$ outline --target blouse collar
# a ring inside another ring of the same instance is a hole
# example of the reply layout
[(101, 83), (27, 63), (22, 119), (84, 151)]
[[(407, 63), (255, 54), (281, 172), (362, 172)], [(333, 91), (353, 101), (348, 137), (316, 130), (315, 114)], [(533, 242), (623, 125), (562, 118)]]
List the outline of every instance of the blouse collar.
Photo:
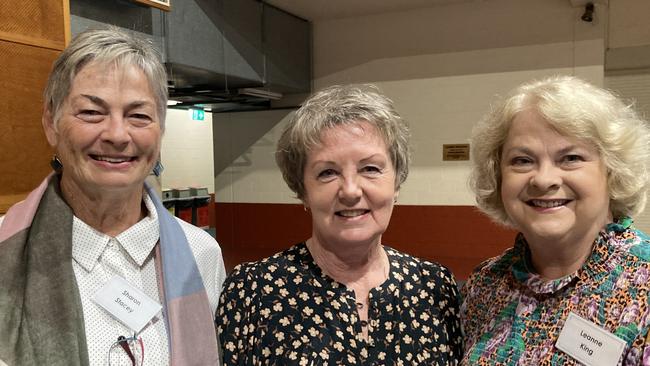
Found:
[(616, 238), (622, 233), (630, 229), (633, 222), (631, 218), (624, 217), (614, 222), (607, 224), (604, 229), (600, 231), (594, 242), (591, 254), (583, 266), (574, 272), (558, 279), (549, 280), (543, 278), (532, 270), (532, 266), (530, 260), (530, 251), (526, 240), (520, 232), (516, 238), (513, 253), (513, 260), (512, 273), (515, 279), (534, 293), (541, 294), (552, 294), (566, 287), (580, 278), (590, 277), (596, 274), (607, 272), (612, 270), (615, 265), (612, 260), (608, 260), (612, 251), (617, 247), (610, 243), (617, 243)]
[[(323, 272), (314, 259), (308, 249), (304, 241), (293, 248), (300, 257), (300, 261), (303, 268), (309, 272), (313, 273), (313, 276), (310, 280), (315, 287), (327, 287), (335, 289), (348, 289), (345, 285), (335, 280)], [(408, 275), (408, 269), (403, 268), (398, 259), (399, 255), (389, 247), (383, 246), (388, 258), (390, 266), (388, 273), (388, 277), (385, 282), (375, 288), (388, 288), (392, 291), (397, 288), (397, 282), (401, 282), (403, 277)]]

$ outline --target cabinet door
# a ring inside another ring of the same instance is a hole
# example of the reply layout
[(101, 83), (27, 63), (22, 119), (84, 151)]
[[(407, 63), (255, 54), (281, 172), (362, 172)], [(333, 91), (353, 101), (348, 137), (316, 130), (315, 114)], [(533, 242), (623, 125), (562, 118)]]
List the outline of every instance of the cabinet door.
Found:
[(0, 214), (5, 212), (9, 206), (22, 199), (50, 172), (49, 163), (52, 153), (41, 127), (41, 119), (43, 103), (42, 93), (53, 62), (69, 40), (69, 1), (39, 0), (30, 1), (18, 0), (1, 0), (0, 6), (0, 172)]

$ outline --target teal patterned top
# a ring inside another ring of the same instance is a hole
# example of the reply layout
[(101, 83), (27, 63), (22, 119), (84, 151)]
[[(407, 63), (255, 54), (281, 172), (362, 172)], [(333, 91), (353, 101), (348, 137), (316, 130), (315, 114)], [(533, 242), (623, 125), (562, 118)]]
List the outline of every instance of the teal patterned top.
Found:
[(560, 279), (546, 280), (529, 270), (528, 259), (528, 245), (522, 234), (517, 235), (514, 246), (498, 257), (485, 261), (473, 273), (462, 290), (461, 320), (465, 336), (465, 353), (462, 364), (467, 365), (571, 365), (579, 363), (554, 345), (569, 313), (572, 312), (614, 334), (625, 341), (626, 345), (618, 365), (629, 365), (650, 364), (650, 347), (646, 347), (650, 322), (650, 312), (648, 291), (650, 286), (650, 238), (644, 233), (632, 228), (632, 219), (624, 218), (615, 223), (610, 223), (598, 235), (589, 258), (579, 270)]

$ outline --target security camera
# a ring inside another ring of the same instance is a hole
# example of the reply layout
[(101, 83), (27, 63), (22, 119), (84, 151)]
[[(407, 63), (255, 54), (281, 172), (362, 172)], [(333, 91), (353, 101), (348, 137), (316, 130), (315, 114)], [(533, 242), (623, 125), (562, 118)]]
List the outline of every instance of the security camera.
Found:
[(594, 3), (590, 2), (585, 5), (585, 11), (581, 17), (581, 20), (587, 22), (593, 22), (594, 8), (595, 10)]

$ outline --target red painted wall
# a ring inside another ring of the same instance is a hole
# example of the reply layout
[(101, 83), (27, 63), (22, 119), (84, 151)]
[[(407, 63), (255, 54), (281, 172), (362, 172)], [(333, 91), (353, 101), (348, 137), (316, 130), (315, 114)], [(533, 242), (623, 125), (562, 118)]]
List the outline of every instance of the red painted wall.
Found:
[[(473, 206), (419, 206), (397, 205), (394, 209), (390, 225), (382, 240), (384, 244), (416, 256), (441, 263), (450, 268), (459, 280), (465, 280), (474, 267), (484, 260), (499, 254), (513, 243), (515, 232), (495, 224), (482, 214)], [(243, 261), (255, 261), (273, 254), (308, 238), (311, 233), (311, 216), (298, 204), (224, 203), (215, 203), (211, 217), (213, 225), (216, 229), (216, 237), (222, 248), (227, 271)]]

